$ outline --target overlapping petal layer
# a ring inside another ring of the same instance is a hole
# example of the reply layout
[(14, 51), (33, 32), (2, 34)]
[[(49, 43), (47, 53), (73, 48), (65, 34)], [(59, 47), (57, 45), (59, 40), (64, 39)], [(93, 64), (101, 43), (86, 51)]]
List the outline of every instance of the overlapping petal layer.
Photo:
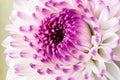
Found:
[(68, 1), (60, 0), (15, 0), (14, 9), (10, 18), (12, 23), (6, 26), (6, 30), (10, 31), (10, 36), (3, 42), (3, 46), (6, 48), (5, 52), (7, 56), (7, 63), (10, 68), (7, 75), (7, 80), (39, 80), (37, 79), (44, 80), (119, 80), (120, 72), (119, 67), (115, 64), (119, 63), (115, 61), (120, 61), (119, 47), (120, 45), (120, 9), (119, 0), (66, 0)]

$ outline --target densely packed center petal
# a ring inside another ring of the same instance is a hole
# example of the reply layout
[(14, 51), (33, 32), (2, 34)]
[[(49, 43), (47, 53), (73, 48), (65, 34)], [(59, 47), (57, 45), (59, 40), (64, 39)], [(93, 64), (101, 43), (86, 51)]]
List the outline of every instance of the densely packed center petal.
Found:
[[(82, 20), (82, 16), (79, 12), (74, 9), (68, 9), (64, 8), (63, 10), (58, 13), (54, 13), (44, 19), (38, 28), (38, 30), (34, 35), (36, 36), (34, 36), (38, 45), (37, 50), (37, 51), (42, 57), (42, 61), (53, 59), (58, 59), (63, 62), (66, 61), (70, 61), (66, 58), (71, 57), (69, 58), (73, 57), (77, 59), (80, 59), (81, 54), (82, 53), (87, 52), (88, 48), (89, 50), (91, 46), (90, 39), (91, 34), (90, 31), (90, 27)], [(80, 54), (73, 54), (73, 52), (77, 52)], [(35, 46), (31, 41), (31, 46)], [(81, 53), (79, 53), (80, 51)], [(84, 37), (85, 36), (87, 37)]]

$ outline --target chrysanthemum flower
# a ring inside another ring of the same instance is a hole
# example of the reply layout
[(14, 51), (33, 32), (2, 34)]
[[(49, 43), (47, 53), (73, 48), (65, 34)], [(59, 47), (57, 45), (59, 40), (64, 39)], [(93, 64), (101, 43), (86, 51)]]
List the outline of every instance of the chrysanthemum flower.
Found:
[(120, 71), (119, 67), (120, 55), (120, 11), (120, 0), (48, 0), (15, 0), (14, 9), (10, 18), (11, 24), (6, 26), (6, 30), (10, 31), (10, 34), (3, 43), (3, 45), (6, 49), (5, 52), (7, 56), (6, 60), (9, 68), (7, 75), (7, 80), (120, 80)]

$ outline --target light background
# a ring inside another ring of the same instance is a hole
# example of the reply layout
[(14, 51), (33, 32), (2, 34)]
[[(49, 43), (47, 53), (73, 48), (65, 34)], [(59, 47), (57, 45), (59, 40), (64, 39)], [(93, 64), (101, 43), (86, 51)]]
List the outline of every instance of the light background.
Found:
[(6, 75), (7, 69), (8, 68), (6, 64), (5, 58), (5, 54), (3, 53), (4, 49), (1, 45), (1, 43), (7, 36), (8, 34), (9, 33), (4, 30), (6, 24), (9, 24), (9, 16), (11, 12), (13, 6), (12, 3), (13, 5), (13, 0), (0, 0), (0, 80), (5, 80), (6, 79)]

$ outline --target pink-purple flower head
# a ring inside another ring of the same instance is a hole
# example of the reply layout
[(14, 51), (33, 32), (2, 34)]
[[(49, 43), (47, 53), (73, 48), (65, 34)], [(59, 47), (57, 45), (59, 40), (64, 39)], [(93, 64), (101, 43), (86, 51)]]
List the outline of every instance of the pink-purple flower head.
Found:
[(10, 34), (3, 43), (3, 45), (6, 49), (5, 52), (7, 56), (7, 63), (9, 67), (7, 76), (7, 80), (119, 80), (120, 73), (119, 66), (118, 62), (120, 61), (120, 53), (119, 55), (120, 47), (120, 10), (119, 11), (120, 5), (120, 1), (118, 0), (62, 0), (15, 0), (14, 9), (10, 18), (11, 24), (7, 25), (6, 28), (10, 33)]

